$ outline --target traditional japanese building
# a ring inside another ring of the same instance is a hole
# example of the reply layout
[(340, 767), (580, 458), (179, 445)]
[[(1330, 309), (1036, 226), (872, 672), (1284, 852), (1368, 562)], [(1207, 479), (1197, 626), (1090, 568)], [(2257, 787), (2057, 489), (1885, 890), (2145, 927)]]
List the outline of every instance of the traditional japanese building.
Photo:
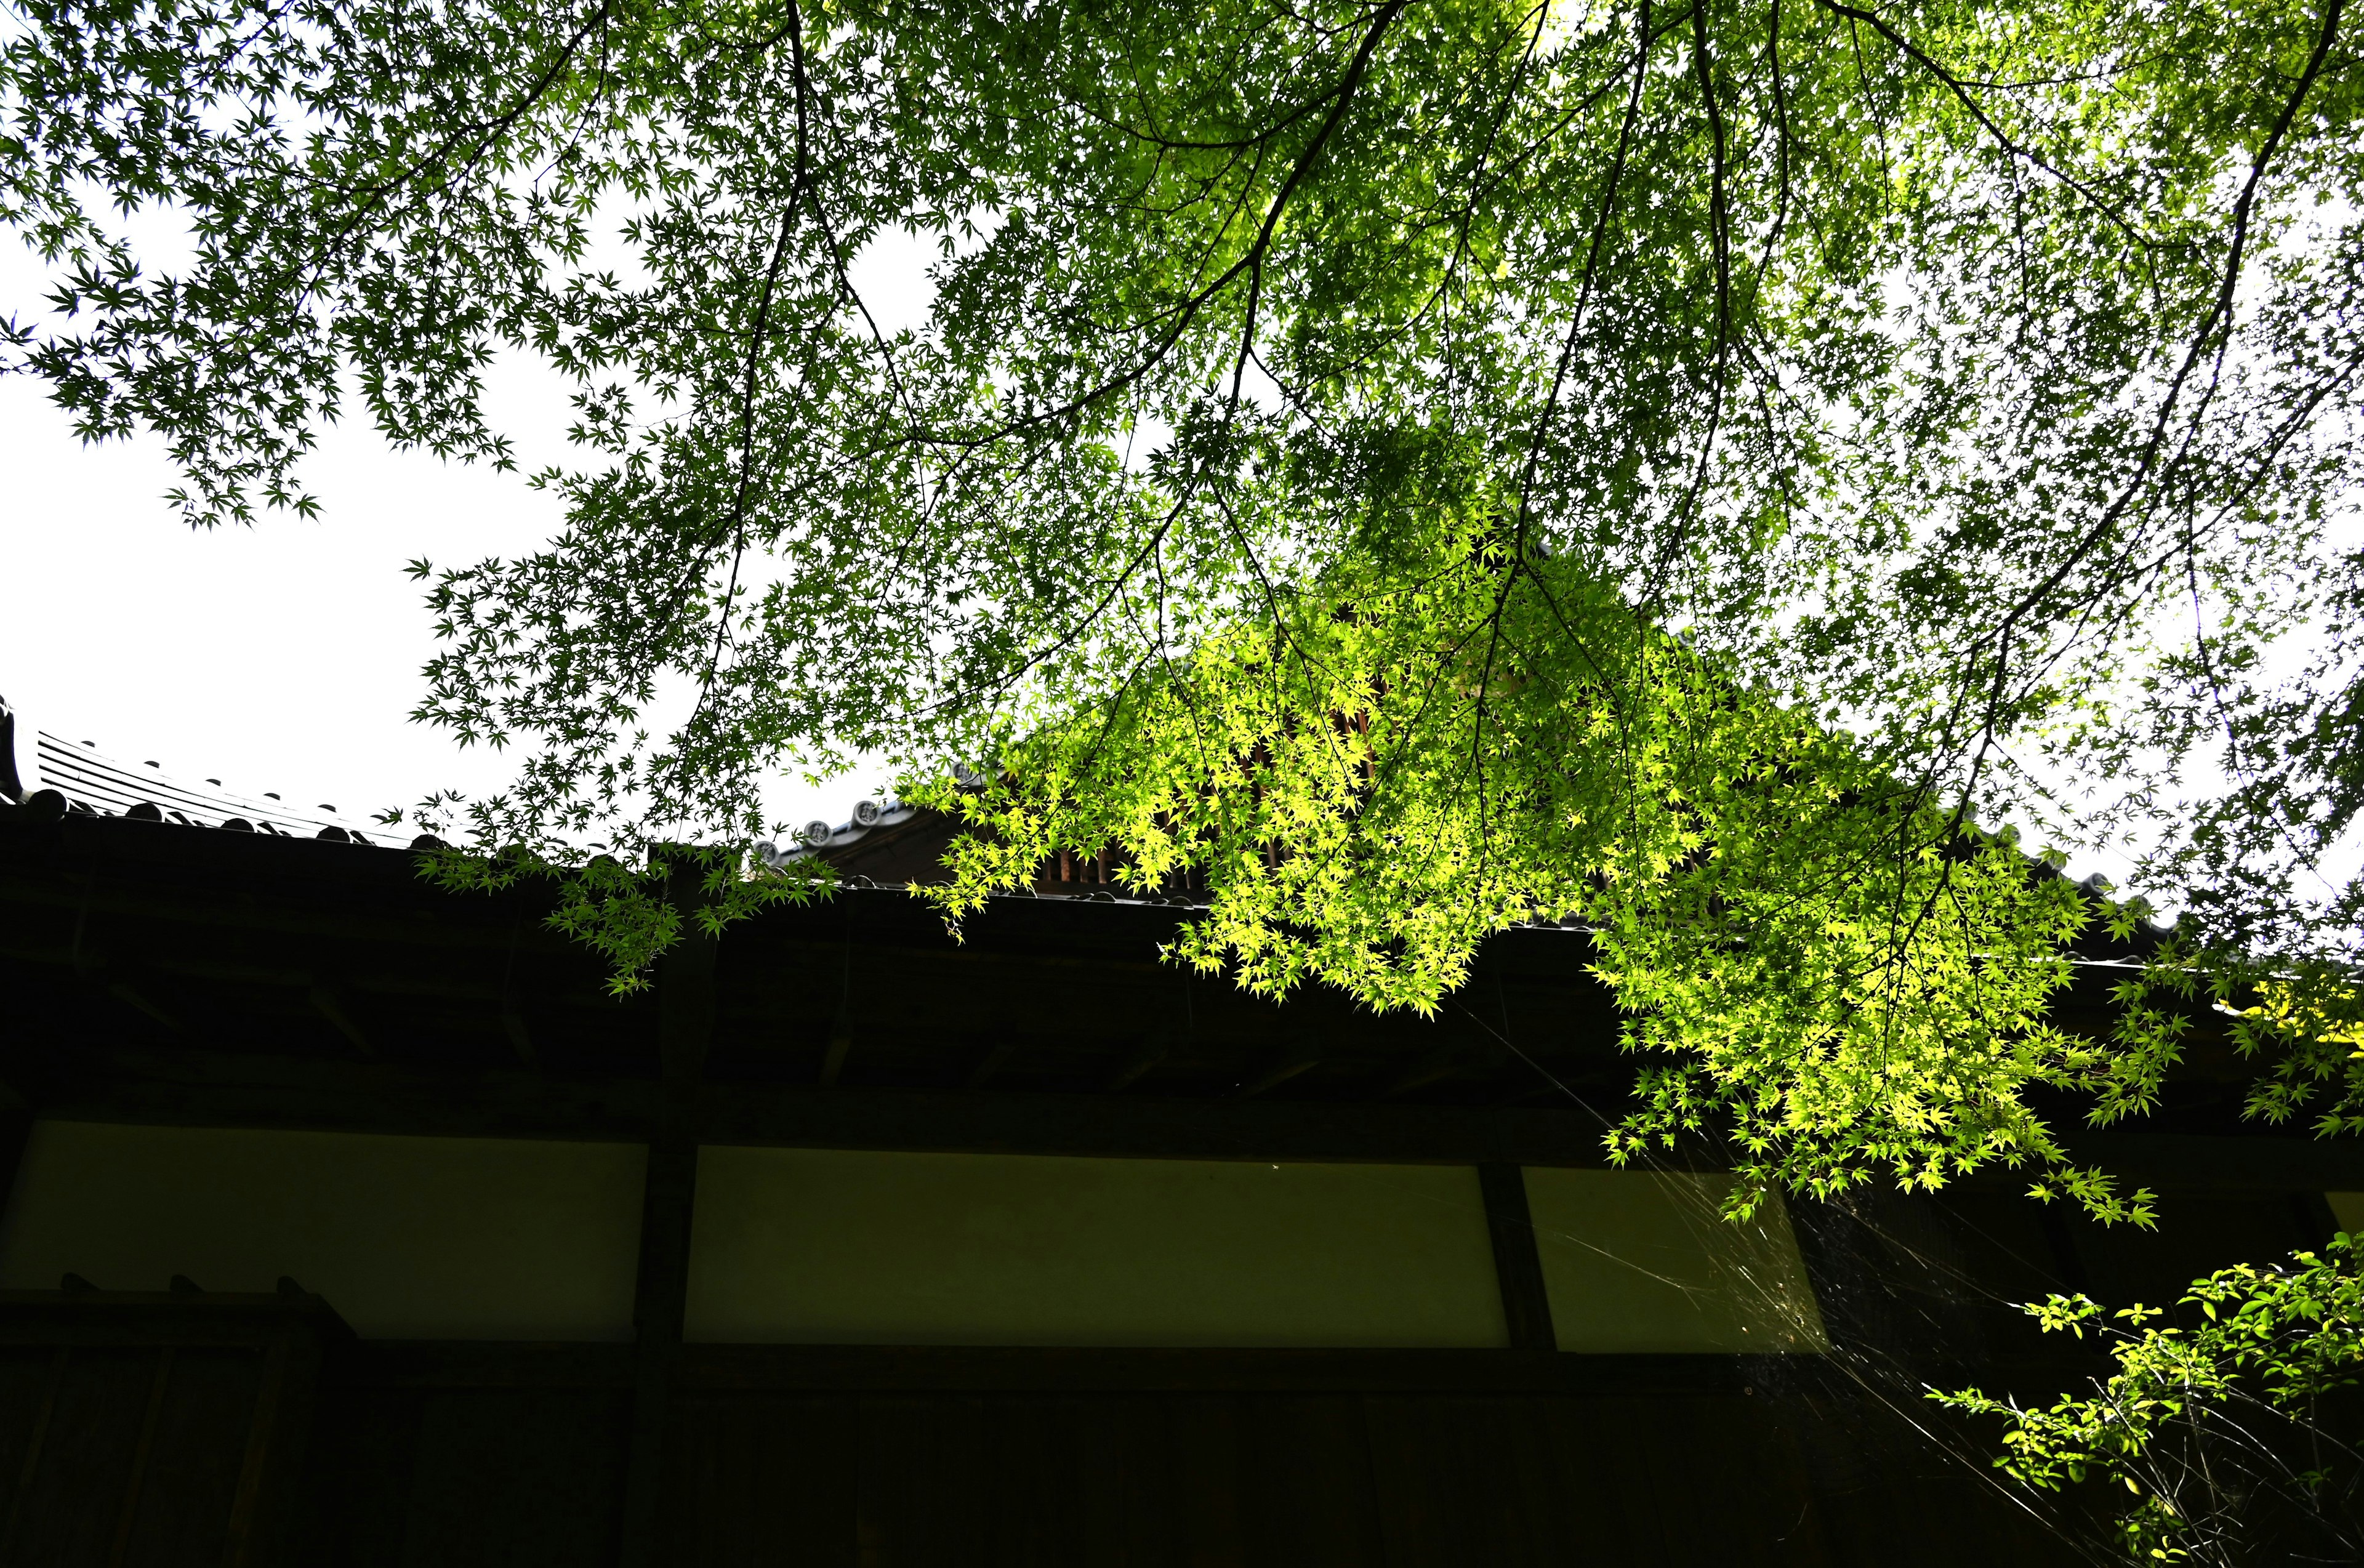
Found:
[[(1607, 1169), (1600, 1142), (1634, 1073), (1578, 929), (1505, 932), (1440, 1018), (1375, 1018), (1318, 990), (1271, 1006), (1160, 960), (1192, 898), (1131, 899), (1095, 861), (1054, 862), (1032, 895), (997, 899), (954, 940), (902, 883), (933, 864), (942, 823), (875, 805), (807, 835), (848, 877), (842, 893), (676, 947), (646, 992), (617, 998), (597, 957), (548, 929), (546, 887), (459, 897), (420, 878), (417, 854), (323, 808), (229, 796), (46, 736), (11, 735), (0, 709), (0, 1564), (641, 1565), (1890, 1563), (2077, 1561), (2069, 1545), (1990, 1479), (1982, 1442), (1917, 1398), (1927, 1384), (2054, 1390), (2091, 1362), (2035, 1335), (2010, 1304), (2057, 1288), (2156, 1301), (2204, 1268), (2319, 1242), (2364, 1176), (2359, 1151), (2241, 1125), (2236, 1071), (2206, 1036), (2150, 1131), (2087, 1140), (2084, 1154), (2163, 1193), (2158, 1232), (2104, 1231), (2022, 1200), (2013, 1179), (1723, 1224), (1718, 1152), (1703, 1146), (1653, 1170)], [(2101, 1009), (2113, 972), (2096, 966), (2064, 1007)]]

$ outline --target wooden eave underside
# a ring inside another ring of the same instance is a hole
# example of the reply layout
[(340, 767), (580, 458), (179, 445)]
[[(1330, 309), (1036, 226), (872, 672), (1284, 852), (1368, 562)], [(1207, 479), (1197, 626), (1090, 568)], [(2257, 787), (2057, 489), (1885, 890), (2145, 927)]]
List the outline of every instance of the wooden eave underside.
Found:
[[(1488, 1105), (1551, 1086), (1511, 1045), (1552, 1072), (1622, 1081), (1613, 1004), (1584, 968), (1585, 939), (1571, 930), (1522, 932), (1489, 953), (1475, 984), (1434, 1019), (1362, 1013), (1337, 994), (1310, 990), (1279, 1006), (1182, 972), (1159, 957), (1187, 908), (1055, 899), (998, 899), (954, 939), (930, 907), (899, 890), (846, 890), (826, 904), (775, 908), (730, 929), (720, 947), (710, 1082), (817, 1084), (834, 1039), (851, 1036), (837, 1079), (842, 1087), (1123, 1093), (1130, 1095)], [(548, 889), (524, 885), (497, 895), (449, 895), (425, 884), (408, 852), (104, 818), (28, 823), (0, 817), (0, 954), (18, 1011), (55, 1052), (89, 1056), (128, 1049), (626, 1077), (654, 1074), (654, 996), (614, 997), (597, 957), (546, 929)]]
[[(725, 934), (715, 972), (716, 1024), (693, 1117), (700, 1141), (1195, 1157), (1597, 1163), (1603, 1118), (1619, 1114), (1634, 1070), (1582, 934), (1556, 929), (1512, 930), (1487, 944), (1467, 985), (1433, 1019), (1373, 1016), (1317, 987), (1277, 1006), (1182, 972), (1158, 956), (1188, 909), (1078, 899), (998, 899), (954, 940), (929, 906), (901, 891), (853, 889), (822, 904), (770, 909)], [(524, 885), (496, 895), (449, 895), (423, 881), (409, 852), (102, 817), (37, 822), (0, 811), (0, 972), (13, 1024), (0, 1046), (0, 1074), (50, 1115), (98, 1119), (646, 1140), (658, 1118), (658, 997), (613, 997), (597, 958), (546, 928), (549, 889)], [(2230, 1075), (2201, 1073), (2183, 1084), (2157, 1134), (2086, 1140), (2153, 1181), (2223, 1183), (2364, 1187), (2364, 1164), (2341, 1145), (2252, 1135), (2228, 1115)], [(2065, 1018), (2104, 1017), (2107, 974), (2081, 981), (2063, 1001)], [(2233, 1166), (2202, 1151), (2238, 1143)], [(1705, 1148), (1676, 1162), (1720, 1164)]]

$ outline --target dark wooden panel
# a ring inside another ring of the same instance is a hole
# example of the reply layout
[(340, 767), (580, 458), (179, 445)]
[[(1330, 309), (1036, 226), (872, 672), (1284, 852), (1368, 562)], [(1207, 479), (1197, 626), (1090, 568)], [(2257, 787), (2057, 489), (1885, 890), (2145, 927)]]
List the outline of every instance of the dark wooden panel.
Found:
[(668, 895), (682, 913), (686, 932), (659, 964), (661, 1090), (657, 1132), (648, 1150), (635, 1292), (634, 1400), (623, 1503), (621, 1568), (645, 1568), (659, 1558), (659, 1507), (664, 1474), (663, 1441), (670, 1423), (672, 1382), (684, 1329), (698, 1161), (697, 1091), (714, 1032), (717, 939), (696, 922), (699, 891), (694, 873), (677, 869), (668, 884)]
[(298, 1561), (313, 1568), (394, 1568), (401, 1562), (407, 1502), (411, 1493), (425, 1401), (407, 1391), (338, 1385), (325, 1391), (306, 1477)]
[(404, 1538), (405, 1568), (565, 1568), (609, 1560), (618, 1540), (626, 1411), (615, 1397), (597, 1394), (486, 1392), (440, 1394), (423, 1406)]
[[(863, 1568), (897, 1564), (976, 1563), (1023, 1568), (1176, 1568), (1277, 1561), (1332, 1561), (1294, 1555), (1309, 1534), (1369, 1533), (1367, 1486), (1349, 1491), (1342, 1516), (1340, 1488), (1323, 1482), (1336, 1471), (1342, 1439), (1359, 1455), (1359, 1433), (1350, 1420), (1333, 1420), (1326, 1442), (1290, 1418), (1306, 1401), (1282, 1401), (1277, 1431), (1253, 1437), (1261, 1402), (1228, 1397), (953, 1397), (873, 1396), (859, 1405), (860, 1476), (853, 1518)], [(1352, 1418), (1354, 1400), (1314, 1401)]]
[(1386, 1560), (1378, 1528), (1377, 1499), (1361, 1399), (1357, 1396), (1243, 1396), (1241, 1418), (1241, 1519), (1246, 1562), (1256, 1568), (1384, 1568)]
[[(2056, 1498), (2037, 1498), (2010, 1486), (1993, 1467), (2000, 1424), (1957, 1417), (1925, 1399), (1927, 1386), (1998, 1385), (1992, 1367), (1967, 1369), (1858, 1346), (1826, 1358), (1798, 1358), (1785, 1376), (1767, 1375), (1743, 1401), (1777, 1448), (1758, 1451), (1760, 1465), (1778, 1460), (1790, 1476), (1785, 1486), (1812, 1496), (1825, 1559), (1845, 1568), (1890, 1563), (1900, 1541), (1913, 1542), (1915, 1562), (1936, 1568), (1981, 1568), (2000, 1562), (2040, 1568), (2116, 1560), (2091, 1518)], [(2029, 1396), (2046, 1399), (2083, 1385), (2096, 1363), (2073, 1361), (2021, 1364)], [(1758, 1511), (1775, 1518), (1779, 1504), (1760, 1500)]]
[(1548, 1401), (1539, 1413), (1555, 1474), (1567, 1478), (1582, 1506), (1578, 1562), (1588, 1565), (1621, 1562), (1671, 1562), (1664, 1517), (1668, 1508), (1683, 1506), (1679, 1492), (1671, 1492), (1632, 1437), (1636, 1427), (1651, 1421), (1662, 1406), (1658, 1400), (1625, 1396), (1599, 1399)]
[(1229, 1568), (1247, 1561), (1246, 1532), (1251, 1522), (1242, 1506), (1243, 1407), (1237, 1398), (1219, 1396), (1182, 1396), (1161, 1402), (1170, 1450), (1173, 1494), (1180, 1522), (1175, 1536), (1177, 1561), (1188, 1568)]
[(1596, 1165), (1602, 1162), (1596, 1125), (1575, 1114), (1555, 1110), (1507, 1111), (1449, 1106), (1333, 1105), (1300, 1101), (1220, 1101), (1124, 1095), (930, 1092), (921, 1090), (826, 1091), (789, 1086), (735, 1084), (710, 1088), (701, 1132), (705, 1142), (830, 1147), (1213, 1159)]
[(858, 1484), (857, 1411), (853, 1398), (691, 1399), (679, 1402), (666, 1448), (668, 1483), (663, 1516), (669, 1547), (663, 1560), (685, 1568), (854, 1568), (861, 1560), (855, 1506)]
[[(1538, 1351), (1465, 1350), (1034, 1348), (1029, 1347), (689, 1345), (684, 1349), (676, 1386), (688, 1391), (830, 1390), (1108, 1393), (1474, 1391), (1578, 1394), (1736, 1392), (1755, 1380), (1778, 1374), (1789, 1357), (1666, 1354), (1587, 1355)], [(432, 1377), (433, 1351), (422, 1345), (396, 1353), (414, 1378)], [(485, 1358), (462, 1354), (461, 1364), (484, 1364)]]
[(1093, 1475), (1087, 1473), (1088, 1430), (1084, 1418), (1087, 1401), (1038, 1399), (988, 1399), (976, 1406), (978, 1450), (972, 1460), (979, 1477), (976, 1555), (979, 1562), (1011, 1568), (1057, 1568), (1099, 1562), (1089, 1548), (1121, 1539), (1121, 1513), (1110, 1507), (1111, 1498), (1092, 1496)]
[(1236, 1520), (1218, 1501), (1214, 1519), (1195, 1518), (1199, 1502), (1189, 1489), (1193, 1478), (1185, 1416), (1176, 1400), (1148, 1396), (1116, 1396), (1071, 1401), (1068, 1405), (1080, 1431), (1079, 1538), (1086, 1562), (1133, 1568), (1187, 1568), (1210, 1560), (1203, 1545), (1193, 1554), (1193, 1532), (1236, 1528)]
[(1491, 1250), (1510, 1347), (1520, 1350), (1550, 1351), (1557, 1347), (1522, 1168), (1514, 1163), (1487, 1162), (1478, 1166), (1487, 1216)]
[(28, 1462), (36, 1457), (54, 1412), (55, 1395), (65, 1365), (59, 1349), (32, 1347), (0, 1351), (0, 1564), (8, 1561), (15, 1534), (20, 1530)]
[(2093, 1295), (2115, 1307), (2135, 1301), (2172, 1309), (2194, 1279), (2236, 1263), (2265, 1264), (2287, 1261), (2292, 1251), (2321, 1244), (2304, 1193), (2294, 1191), (2248, 1191), (2226, 1193), (2168, 1192), (2161, 1196), (2157, 1226), (2148, 1231), (2127, 1226), (2104, 1227), (2076, 1214), (2063, 1216), (2063, 1224)]
[(0, 1212), (5, 1214), (36, 1114), (34, 1105), (11, 1084), (0, 1081)]
[[(2264, 1133), (2227, 1137), (2116, 1131), (2070, 1135), (2067, 1140), (2070, 1156), (2124, 1177), (2129, 1184), (2147, 1184), (2169, 1195), (2170, 1208), (2175, 1194), (2242, 1188), (2262, 1192), (2305, 1190), (2364, 1190), (2364, 1144), (2352, 1138), (2319, 1139)], [(1995, 1177), (2024, 1188), (2024, 1174)]]
[(947, 1568), (986, 1562), (977, 1546), (985, 1505), (982, 1462), (983, 1399), (916, 1396), (865, 1399), (859, 1405), (857, 1528), (862, 1568)]
[(1834, 1563), (1869, 1568), (1894, 1561), (1898, 1542), (1911, 1541), (1915, 1562), (1935, 1568), (1987, 1568), (2002, 1562), (2025, 1568), (2074, 1568), (2116, 1559), (2102, 1546), (2102, 1535), (2057, 1499), (2035, 1500), (2007, 1489), (1989, 1465), (1990, 1451), (1950, 1429), (1934, 1408), (1917, 1409), (1909, 1391), (1889, 1407), (1870, 1394), (1859, 1401), (1821, 1403), (1795, 1427), (1811, 1469), (1824, 1532)]
[(1630, 1428), (1629, 1438), (1643, 1466), (1654, 1476), (1684, 1478), (1674, 1485), (1662, 1479), (1654, 1485), (1667, 1558), (1675, 1562), (1816, 1565), (1825, 1561), (1821, 1527), (1794, 1455), (1753, 1396), (1736, 1399), (1677, 1399), (1661, 1402)]
[[(1222, 1102), (1121, 1095), (834, 1088), (743, 1083), (709, 1085), (696, 1126), (699, 1142), (833, 1148), (1177, 1158), (1440, 1163), (1601, 1164), (1596, 1124), (1571, 1112), (1405, 1105), (1366, 1106), (1277, 1101)], [(43, 1113), (65, 1119), (423, 1134), (645, 1140), (655, 1133), (659, 1095), (647, 1080), (523, 1073), (511, 1065), (483, 1069), (83, 1043), (73, 1058), (74, 1073), (48, 1088)]]
[(329, 1367), (305, 1482), (300, 1560), (308, 1568), (427, 1568), (430, 1564), (612, 1565), (618, 1551), (632, 1394), (630, 1345), (347, 1344)]
[(1516, 1399), (1409, 1398), (1397, 1396), (1366, 1399), (1366, 1415), (1387, 1562), (1393, 1568), (1562, 1568), (1583, 1562), (1589, 1517), (1616, 1504), (1613, 1496), (1596, 1496), (1593, 1474), (1557, 1464), (1535, 1401)]
[[(1578, 1395), (1732, 1393), (1820, 1363), (1820, 1357), (1667, 1354), (1594, 1355), (1472, 1350), (1261, 1349), (690, 1344), (683, 1348), (675, 1386), (684, 1396), (877, 1391), (1085, 1393), (1344, 1392), (1478, 1392)], [(337, 1364), (339, 1384), (370, 1388), (629, 1388), (633, 1381), (630, 1345), (370, 1340), (355, 1346)]]
[(0, 1418), (10, 1429), (6, 1562), (106, 1565), (115, 1568), (224, 1561), (261, 1402), (265, 1398), (265, 1352), (256, 1349), (77, 1346), (70, 1350), (16, 1349), (0, 1354), (7, 1368)]
[[(1600, 1166), (1598, 1123), (1573, 1110), (1257, 1100), (1235, 1104), (1149, 1095), (870, 1089), (736, 1082), (708, 1087), (697, 1130), (701, 1142), (897, 1150), (1180, 1158)], [(641, 1078), (242, 1053), (77, 1040), (72, 1073), (44, 1091), (43, 1114), (72, 1119), (412, 1133), (645, 1140), (655, 1132), (657, 1085)], [(2364, 1190), (2364, 1142), (2275, 1137), (2140, 1137), (2111, 1134), (2080, 1141), (2078, 1157), (2167, 1191), (2169, 1208), (2186, 1192)], [(1964, 1184), (2018, 1195), (2025, 1176), (2000, 1172)], [(1711, 1169), (1718, 1162), (1702, 1150), (1689, 1162)]]
[(6, 1487), (0, 1563), (126, 1567), (199, 1562), (231, 1568), (264, 1568), (285, 1562), (313, 1410), (317, 1373), (326, 1346), (345, 1338), (343, 1327), (316, 1296), (86, 1292), (0, 1292), (0, 1486)]
[(657, 1088), (648, 1080), (532, 1073), (511, 1067), (480, 1070), (441, 1066), (78, 1041), (69, 1074), (50, 1086), (42, 1113), (61, 1119), (167, 1125), (269, 1128), (435, 1136), (486, 1136), (644, 1142), (655, 1131)]
[[(1200, 1568), (1312, 1564), (1345, 1568), (1589, 1568), (1596, 1564), (1888, 1568), (1900, 1540), (1913, 1540), (1916, 1564), (2067, 1562), (2060, 1541), (2001, 1499), (1973, 1443), (1951, 1458), (1884, 1413), (1880, 1396), (1800, 1362), (1760, 1362), (1721, 1392), (1627, 1385), (1622, 1392), (1401, 1387), (1393, 1391), (938, 1388), (810, 1390), (714, 1385), (676, 1394), (667, 1437), (661, 1560), (692, 1568), (890, 1568), (893, 1564)], [(429, 1564), (604, 1562), (613, 1545), (629, 1387), (517, 1378), (474, 1391), (453, 1385), (456, 1360), (431, 1380), (348, 1384), (343, 1464), (316, 1477), (315, 1491), (348, 1496), (339, 1536), (305, 1557), (325, 1568), (403, 1568)]]
[(630, 1390), (634, 1383), (634, 1347), (626, 1343), (552, 1343), (440, 1340), (376, 1340), (358, 1343), (339, 1358), (332, 1374), (340, 1388), (374, 1390), (444, 1388), (563, 1388)]
[(250, 1430), (264, 1379), (263, 1351), (202, 1348), (175, 1350), (137, 1502), (123, 1540), (125, 1568), (176, 1568), (190, 1561), (191, 1545), (216, 1539), (234, 1509), (248, 1445), (233, 1440)]
[[(116, 1533), (161, 1351), (128, 1349), (78, 1349), (65, 1356), (38, 1454), (25, 1467), (11, 1513), (7, 1562), (54, 1568), (95, 1568), (106, 1562)], [(220, 1540), (221, 1520), (216, 1520), (215, 1540)]]

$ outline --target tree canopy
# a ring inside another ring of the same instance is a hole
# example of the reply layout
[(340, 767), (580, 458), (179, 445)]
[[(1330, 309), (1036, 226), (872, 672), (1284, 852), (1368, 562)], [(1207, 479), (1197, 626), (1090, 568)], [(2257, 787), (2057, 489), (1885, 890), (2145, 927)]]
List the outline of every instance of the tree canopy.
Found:
[[(1195, 867), (1211, 895), (1176, 955), (1266, 991), (1327, 982), (1376, 1006), (1433, 1006), (1487, 932), (1535, 917), (1588, 921), (1648, 1066), (1624, 1149), (1699, 1127), (1733, 1136), (1757, 1183), (1826, 1192), (1871, 1173), (1929, 1184), (1989, 1160), (2027, 1161), (2106, 1214), (2142, 1205), (2068, 1164), (2031, 1092), (2080, 1090), (2102, 1117), (2144, 1108), (2179, 1050), (2169, 989), (2275, 976), (2283, 1001), (2244, 1026), (2275, 1055), (2258, 1108), (2352, 1119), (2351, 970), (2363, 888), (2341, 857), (2364, 799), (2355, 428), (2364, 351), (2363, 81), (2344, 0), (1854, 5), (1847, 0), (1230, 0), (1184, 6), (764, 0), (19, 0), (0, 61), (0, 216), (50, 261), (56, 294), (8, 320), (9, 368), (43, 377), (90, 439), (160, 435), (187, 475), (178, 504), (201, 527), (312, 506), (299, 472), (315, 430), (356, 406), (392, 440), (469, 462), (512, 462), (482, 397), (495, 355), (538, 356), (575, 383), (574, 461), (530, 479), (564, 498), (565, 530), (527, 558), (418, 566), (442, 639), (421, 717), (521, 756), (509, 794), (433, 804), (447, 834), (571, 868), (570, 923), (633, 968), (674, 929), (623, 862), (661, 842), (753, 843), (765, 777), (870, 753), (970, 827), (939, 897), (955, 917), (1059, 848), (1116, 847), (1139, 886)], [(2111, 1040), (2064, 1033), (2046, 1015), (2079, 931), (2146, 915), (2030, 872), (2012, 822), (2064, 847), (2117, 846), (2137, 892), (2186, 912)], [(895, 327), (863, 259), (898, 234), (936, 247), (925, 319)], [(159, 266), (126, 239), (121, 214), (149, 206), (186, 224), (187, 254)], [(719, 873), (722, 914), (808, 884)]]

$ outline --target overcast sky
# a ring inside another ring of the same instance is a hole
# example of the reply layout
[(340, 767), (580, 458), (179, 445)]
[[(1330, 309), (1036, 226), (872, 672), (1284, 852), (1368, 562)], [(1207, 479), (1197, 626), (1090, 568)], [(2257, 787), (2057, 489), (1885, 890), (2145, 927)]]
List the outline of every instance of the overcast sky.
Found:
[[(507, 782), (509, 762), (496, 753), (459, 751), (442, 732), (407, 720), (424, 691), (418, 671), (434, 651), (431, 623), (404, 562), (422, 555), (444, 565), (531, 550), (558, 528), (559, 506), (522, 478), (393, 451), (363, 423), (327, 430), (303, 477), (323, 506), (318, 521), (264, 515), (253, 527), (193, 534), (163, 498), (177, 478), (158, 439), (84, 448), (38, 382), (0, 376), (0, 692), (20, 713), (19, 767), (31, 756), (28, 725), (191, 782), (217, 776), (229, 791), (332, 805), (355, 818), (446, 787), (485, 793)], [(495, 423), (515, 438), (522, 473), (566, 460), (567, 386), (537, 364), (496, 365), (489, 398)], [(771, 805), (786, 821), (839, 820), (877, 781), (857, 777), (816, 789), (784, 779)], [(44, 290), (39, 269), (8, 237), (0, 237), (0, 314), (30, 315)], [(882, 276), (882, 293), (917, 272), (918, 257)]]

